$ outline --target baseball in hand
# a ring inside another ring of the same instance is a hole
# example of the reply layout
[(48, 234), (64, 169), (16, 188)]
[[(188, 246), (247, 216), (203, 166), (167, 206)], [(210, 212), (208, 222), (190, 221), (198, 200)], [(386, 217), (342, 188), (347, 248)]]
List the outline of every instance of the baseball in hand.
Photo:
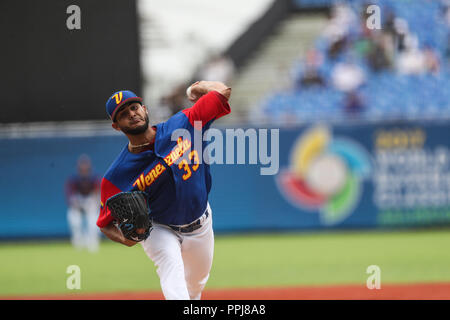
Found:
[(197, 85), (200, 82), (198, 81), (196, 82), (187, 88), (186, 93), (187, 96), (190, 101), (194, 102), (198, 100), (201, 96), (201, 94), (199, 95), (198, 89), (197, 91), (195, 87), (193, 91), (193, 87)]
[(191, 91), (191, 87), (193, 86), (189, 86), (186, 91), (186, 94), (189, 100), (192, 100), (191, 95), (192, 94)]

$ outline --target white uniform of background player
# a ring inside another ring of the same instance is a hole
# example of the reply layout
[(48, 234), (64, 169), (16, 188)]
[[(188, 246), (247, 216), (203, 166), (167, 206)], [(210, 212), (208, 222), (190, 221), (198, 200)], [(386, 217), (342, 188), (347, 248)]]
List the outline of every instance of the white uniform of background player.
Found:
[(87, 248), (90, 252), (94, 252), (98, 251), (100, 237), (100, 233), (96, 225), (100, 200), (99, 189), (99, 179), (91, 171), (91, 162), (88, 156), (83, 155), (78, 159), (77, 168), (77, 174), (69, 178), (66, 184), (66, 193), (68, 205), (67, 218), (71, 234), (71, 242), (74, 247), (78, 249)]

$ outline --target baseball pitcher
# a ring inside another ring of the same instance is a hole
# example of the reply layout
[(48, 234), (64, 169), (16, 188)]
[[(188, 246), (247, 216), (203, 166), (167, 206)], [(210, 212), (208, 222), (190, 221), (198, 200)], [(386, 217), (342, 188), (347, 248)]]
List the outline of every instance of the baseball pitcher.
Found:
[(106, 109), (112, 121), (112, 127), (116, 130), (124, 133), (129, 140), (103, 177), (101, 184), (101, 208), (97, 223), (103, 233), (112, 240), (130, 246), (140, 243), (148, 256), (155, 264), (163, 293), (166, 299), (200, 299), (202, 291), (208, 279), (213, 259), (214, 239), (212, 225), (212, 211), (208, 201), (208, 195), (211, 188), (211, 177), (208, 163), (199, 160), (205, 141), (196, 146), (187, 136), (173, 137), (172, 133), (177, 129), (186, 129), (194, 138), (194, 130), (207, 130), (214, 120), (230, 113), (229, 99), (232, 89), (220, 82), (210, 81), (200, 81), (191, 85), (187, 91), (188, 98), (195, 103), (192, 107), (180, 111), (165, 122), (150, 127), (148, 111), (141, 98), (127, 90), (116, 92), (107, 100)]

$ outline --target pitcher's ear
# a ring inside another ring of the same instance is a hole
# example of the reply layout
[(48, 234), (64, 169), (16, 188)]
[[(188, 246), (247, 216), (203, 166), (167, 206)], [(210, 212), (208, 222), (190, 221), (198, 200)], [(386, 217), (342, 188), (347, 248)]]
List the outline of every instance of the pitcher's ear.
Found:
[(120, 127), (118, 126), (116, 122), (113, 122), (112, 124), (112, 128), (113, 128), (118, 131), (121, 131)]

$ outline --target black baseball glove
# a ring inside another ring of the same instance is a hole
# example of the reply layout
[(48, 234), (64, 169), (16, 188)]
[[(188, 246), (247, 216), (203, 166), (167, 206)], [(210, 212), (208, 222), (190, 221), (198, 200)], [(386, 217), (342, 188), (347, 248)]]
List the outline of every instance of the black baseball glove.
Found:
[(121, 192), (113, 196), (107, 200), (106, 205), (109, 208), (114, 219), (114, 223), (122, 232), (125, 238), (135, 241), (140, 241), (144, 240), (149, 236), (152, 225), (149, 215), (149, 208), (147, 202), (147, 193), (140, 191), (134, 191), (130, 192)]

